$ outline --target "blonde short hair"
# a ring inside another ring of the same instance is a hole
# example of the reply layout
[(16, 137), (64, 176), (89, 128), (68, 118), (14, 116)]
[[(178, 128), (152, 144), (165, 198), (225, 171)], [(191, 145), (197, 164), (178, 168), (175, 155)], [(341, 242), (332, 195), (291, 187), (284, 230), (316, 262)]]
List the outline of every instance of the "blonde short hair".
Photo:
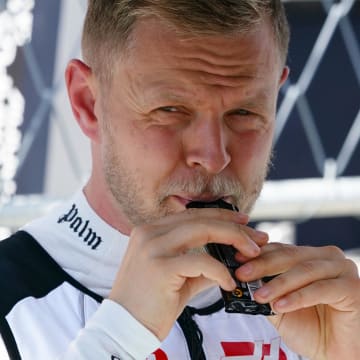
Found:
[(289, 29), (283, 5), (280, 0), (89, 0), (83, 31), (82, 45), (83, 57), (88, 64), (100, 78), (110, 80), (115, 59), (124, 54), (134, 25), (138, 19), (151, 16), (160, 18), (185, 35), (198, 36), (243, 34), (252, 30), (267, 18), (273, 29), (275, 43), (278, 47), (281, 61), (285, 64), (288, 50), (289, 34)]

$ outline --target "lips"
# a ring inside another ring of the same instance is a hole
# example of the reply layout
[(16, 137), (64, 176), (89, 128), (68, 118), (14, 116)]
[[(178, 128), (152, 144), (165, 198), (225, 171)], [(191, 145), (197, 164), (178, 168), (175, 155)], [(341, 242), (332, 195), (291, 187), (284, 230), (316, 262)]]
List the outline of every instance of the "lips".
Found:
[(189, 195), (185, 194), (187, 195), (174, 195), (173, 197), (184, 206), (184, 207), (191, 202), (214, 202), (220, 199), (224, 201), (232, 204), (234, 199), (230, 196), (215, 196), (212, 194), (191, 195)]

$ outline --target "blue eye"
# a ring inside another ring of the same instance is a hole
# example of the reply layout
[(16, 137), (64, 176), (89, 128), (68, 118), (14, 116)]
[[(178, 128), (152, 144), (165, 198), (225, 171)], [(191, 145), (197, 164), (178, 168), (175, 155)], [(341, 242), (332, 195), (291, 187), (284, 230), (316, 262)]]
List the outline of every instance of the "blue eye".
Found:
[(179, 111), (177, 107), (171, 106), (167, 106), (159, 108), (159, 110), (170, 113), (174, 113)]
[(233, 111), (232, 110), (231, 115), (235, 115), (246, 116), (251, 114), (248, 110), (242, 109), (238, 109)]

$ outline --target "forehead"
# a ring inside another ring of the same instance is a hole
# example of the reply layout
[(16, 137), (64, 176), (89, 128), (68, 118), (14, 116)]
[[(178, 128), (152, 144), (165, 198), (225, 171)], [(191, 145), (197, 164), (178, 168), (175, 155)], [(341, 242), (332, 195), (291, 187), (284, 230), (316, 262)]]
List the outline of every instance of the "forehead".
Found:
[(184, 36), (160, 20), (152, 18), (138, 20), (135, 26), (125, 56), (117, 62), (117, 70), (125, 70), (135, 86), (141, 86), (141, 82), (154, 83), (170, 83), (178, 82), (228, 87), (239, 87), (250, 81), (267, 82), (278, 81), (281, 69), (279, 51), (275, 43), (270, 24), (265, 21), (251, 32), (246, 34), (203, 36)]

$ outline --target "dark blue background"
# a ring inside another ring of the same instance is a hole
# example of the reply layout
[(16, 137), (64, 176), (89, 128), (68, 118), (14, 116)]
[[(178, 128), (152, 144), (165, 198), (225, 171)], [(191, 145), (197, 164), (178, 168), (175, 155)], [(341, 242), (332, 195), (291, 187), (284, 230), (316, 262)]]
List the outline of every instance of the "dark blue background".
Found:
[[(360, 90), (339, 30), (337, 30), (334, 38), (306, 95), (311, 107), (325, 150), (327, 158), (336, 158), (351, 125), (359, 109), (360, 101)], [(316, 166), (306, 137), (295, 107), (290, 118), (275, 148), (276, 152), (275, 165), (270, 174), (270, 180), (280, 179), (312, 177), (320, 177), (322, 174)], [(286, 4), (288, 16), (292, 31), (288, 63), (291, 69), (290, 79), (292, 83), (296, 82), (303, 68), (326, 17), (326, 13), (320, 1), (318, 2), (298, 2)], [(52, 84), (60, 1), (36, 0), (34, 12), (34, 26), (32, 43), (26, 46), (31, 46), (31, 53), (37, 61), (44, 87), (51, 87)], [(335, 244), (345, 249), (360, 246), (360, 223), (358, 218), (334, 218), (300, 221), (297, 225), (297, 238), (299, 244), (310, 244), (314, 245)], [(49, 110), (46, 110), (46, 116), (31, 148), (28, 158), (20, 169), (16, 178), (19, 193), (43, 193)], [(17, 85), (23, 92), (27, 100), (23, 130), (27, 129), (33, 116), (41, 102), (40, 94), (26, 65), (24, 49), (19, 50), (17, 60), (10, 70), (15, 79)], [(360, 44), (360, 2), (356, 3), (350, 14), (350, 19)], [(344, 175), (360, 175), (360, 148), (359, 145)]]
[[(340, 32), (338, 28), (314, 78), (306, 95), (311, 107), (327, 158), (337, 158), (338, 154), (346, 136), (360, 108), (360, 88), (356, 78)], [(321, 177), (322, 175), (315, 163), (296, 108), (294, 108), (290, 118), (275, 148), (276, 153), (275, 165), (270, 174), (270, 179), (274, 180), (279, 179), (313, 177)], [(326, 17), (326, 13), (320, 1), (318, 2), (292, 3), (286, 5), (288, 16), (292, 31), (288, 62), (291, 70), (290, 81), (295, 84), (299, 77)], [(358, 218), (332, 218), (330, 219), (315, 219), (298, 223), (296, 236), (299, 244), (306, 244), (319, 245), (334, 244), (346, 249), (360, 246), (360, 223)], [(348, 176), (360, 175), (360, 148), (359, 143), (355, 152), (343, 175)], [(360, 3), (356, 2), (350, 14), (350, 19), (360, 45)]]

